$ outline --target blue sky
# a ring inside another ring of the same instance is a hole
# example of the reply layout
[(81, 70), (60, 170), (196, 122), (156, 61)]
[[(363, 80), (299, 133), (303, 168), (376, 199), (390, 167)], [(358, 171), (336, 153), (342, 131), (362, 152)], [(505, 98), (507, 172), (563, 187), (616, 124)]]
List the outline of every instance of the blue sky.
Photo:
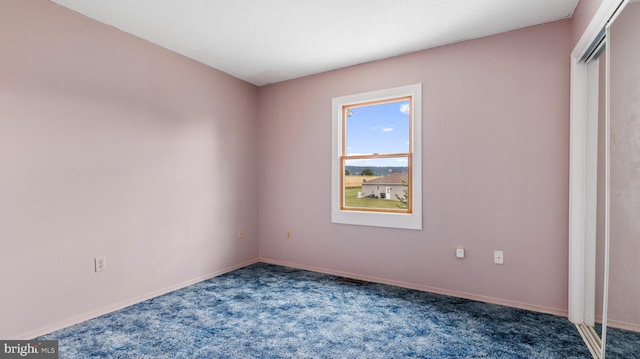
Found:
[[(352, 108), (352, 115), (347, 118), (346, 143), (347, 155), (370, 154), (400, 153), (409, 152), (409, 132), (410, 128), (409, 107), (409, 101), (404, 100), (395, 102)], [(385, 159), (367, 160), (349, 160), (345, 165), (364, 166), (407, 166), (406, 157)]]

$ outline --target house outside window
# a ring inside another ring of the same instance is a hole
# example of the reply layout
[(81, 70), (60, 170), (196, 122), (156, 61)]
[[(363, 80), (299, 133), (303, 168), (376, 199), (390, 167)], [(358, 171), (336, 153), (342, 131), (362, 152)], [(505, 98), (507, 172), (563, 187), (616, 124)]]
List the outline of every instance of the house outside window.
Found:
[(333, 98), (332, 105), (333, 116), (332, 131), (332, 222), (337, 223), (415, 229), (422, 229), (421, 198), (421, 83), (420, 84)]
[(405, 197), (405, 191), (407, 191), (407, 197), (409, 192), (408, 185), (408, 173), (395, 173), (377, 178), (369, 181), (362, 181), (361, 190), (359, 193), (359, 197), (379, 198), (389, 201), (396, 201), (401, 203), (396, 203), (397, 207), (403, 209), (403, 204), (397, 199)]

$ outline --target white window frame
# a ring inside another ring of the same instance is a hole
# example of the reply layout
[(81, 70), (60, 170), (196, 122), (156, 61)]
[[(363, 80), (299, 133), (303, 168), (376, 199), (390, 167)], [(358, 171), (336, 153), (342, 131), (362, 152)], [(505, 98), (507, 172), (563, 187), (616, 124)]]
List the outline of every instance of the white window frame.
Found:
[[(399, 87), (332, 98), (332, 160), (331, 183), (331, 219), (332, 223), (422, 230), (422, 224), (422, 132), (421, 128), (422, 118), (422, 83)], [(412, 213), (403, 213), (348, 210), (341, 210), (341, 178), (342, 174), (340, 158), (343, 144), (342, 138), (343, 106), (352, 104), (384, 100), (411, 95), (412, 113), (411, 122), (412, 130), (412, 141), (410, 170), (412, 187), (410, 193), (412, 204)]]

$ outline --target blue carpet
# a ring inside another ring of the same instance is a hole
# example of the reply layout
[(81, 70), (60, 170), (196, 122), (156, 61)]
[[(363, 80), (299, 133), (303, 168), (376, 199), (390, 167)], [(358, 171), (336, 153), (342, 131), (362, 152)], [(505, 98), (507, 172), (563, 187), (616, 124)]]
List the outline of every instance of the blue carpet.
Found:
[(607, 330), (606, 358), (611, 359), (640, 359), (640, 333), (624, 330), (609, 327)]
[(59, 358), (377, 358), (591, 358), (574, 325), (560, 317), (390, 286), (370, 283), (362, 286), (337, 282), (334, 276), (259, 263), (52, 333), (38, 338), (59, 340)]

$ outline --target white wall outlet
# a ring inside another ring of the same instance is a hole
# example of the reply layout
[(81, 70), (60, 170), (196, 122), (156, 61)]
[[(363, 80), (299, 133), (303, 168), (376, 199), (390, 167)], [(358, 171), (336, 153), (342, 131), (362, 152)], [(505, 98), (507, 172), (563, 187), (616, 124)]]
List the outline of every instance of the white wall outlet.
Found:
[(288, 239), (292, 239), (292, 233), (291, 229), (287, 229), (286, 232), (286, 238)]
[(236, 237), (240, 240), (244, 239), (245, 234), (243, 229), (239, 229), (238, 232), (238, 237)]
[(96, 257), (94, 260), (95, 266), (95, 272), (99, 272), (107, 270), (106, 257), (104, 256), (100, 257)]
[(500, 264), (500, 265), (504, 264), (504, 256), (503, 251), (499, 251), (498, 250), (494, 251), (494, 263), (496, 264)]
[(458, 247), (456, 250), (456, 258), (461, 259), (463, 259), (465, 255), (465, 249), (462, 247)]

